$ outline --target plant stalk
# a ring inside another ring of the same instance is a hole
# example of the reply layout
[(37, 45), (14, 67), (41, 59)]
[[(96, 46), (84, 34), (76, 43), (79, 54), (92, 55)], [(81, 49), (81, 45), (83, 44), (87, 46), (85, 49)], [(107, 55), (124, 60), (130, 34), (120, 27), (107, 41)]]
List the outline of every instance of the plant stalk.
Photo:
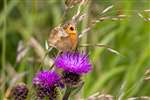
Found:
[(63, 100), (68, 100), (70, 95), (72, 91), (72, 89), (67, 87), (67, 88), (63, 97)]

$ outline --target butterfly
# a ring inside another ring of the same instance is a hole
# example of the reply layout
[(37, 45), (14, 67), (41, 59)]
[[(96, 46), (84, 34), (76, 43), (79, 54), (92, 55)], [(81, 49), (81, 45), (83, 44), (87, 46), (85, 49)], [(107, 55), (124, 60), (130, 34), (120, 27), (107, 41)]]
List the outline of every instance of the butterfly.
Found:
[(56, 27), (55, 28), (51, 30), (48, 40), (48, 43), (49, 47), (53, 47), (59, 50), (60, 51), (64, 52), (71, 51), (75, 50), (77, 48), (78, 40), (78, 33), (76, 27), (76, 23), (72, 21), (69, 21), (64, 24), (64, 25)]

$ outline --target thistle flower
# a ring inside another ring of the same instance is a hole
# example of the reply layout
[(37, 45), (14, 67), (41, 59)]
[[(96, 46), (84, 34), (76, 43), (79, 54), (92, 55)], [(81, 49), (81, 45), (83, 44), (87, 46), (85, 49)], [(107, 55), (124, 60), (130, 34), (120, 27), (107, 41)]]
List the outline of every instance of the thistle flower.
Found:
[(12, 88), (11, 92), (11, 96), (9, 96), (15, 100), (25, 100), (27, 97), (28, 93), (28, 89), (26, 85), (27, 84), (21, 83), (18, 84), (14, 87)]
[(84, 53), (74, 52), (66, 52), (68, 53), (64, 53), (56, 58), (55, 60), (55, 64), (57, 68), (61, 68), (68, 72), (70, 72), (78, 74), (88, 73), (90, 70), (91, 72), (92, 66), (89, 60), (88, 55)]
[(65, 84), (69, 87), (77, 87), (81, 82), (82, 84), (81, 78), (80, 80), (81, 75), (87, 73), (91, 71), (92, 67), (91, 63), (90, 62), (87, 54), (86, 53), (74, 52), (67, 52), (65, 53), (64, 53), (58, 56), (55, 60), (55, 66), (58, 68), (62, 68), (64, 70), (63, 73), (63, 77), (62, 77)]
[(41, 71), (40, 73), (39, 71), (33, 79), (33, 84), (36, 89), (37, 95), (37, 99), (40, 100), (45, 98), (46, 97), (47, 97), (53, 100), (53, 99), (57, 98), (57, 91), (56, 87), (58, 87), (60, 83), (59, 80), (60, 82), (60, 78), (59, 76), (56, 72), (52, 71)]

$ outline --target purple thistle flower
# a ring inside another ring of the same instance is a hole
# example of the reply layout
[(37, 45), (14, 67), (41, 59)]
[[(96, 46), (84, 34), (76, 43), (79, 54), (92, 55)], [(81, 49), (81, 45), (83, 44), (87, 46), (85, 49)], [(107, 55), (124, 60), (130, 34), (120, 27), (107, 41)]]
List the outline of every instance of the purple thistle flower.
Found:
[(55, 59), (55, 63), (56, 67), (64, 69), (64, 71), (69, 72), (75, 73), (81, 75), (79, 74), (88, 73), (90, 70), (91, 72), (92, 66), (90, 62), (87, 54), (86, 53), (74, 52), (67, 52), (65, 53), (64, 53), (60, 55)]
[(54, 87), (53, 86), (58, 84), (60, 79), (60, 77), (56, 72), (52, 71), (42, 71), (38, 73), (37, 73), (33, 80), (33, 84), (36, 85), (41, 85), (43, 87), (48, 87), (46, 88), (50, 87)]
[(50, 98), (51, 99), (53, 99), (57, 97), (57, 94), (56, 87), (60, 86), (61, 82), (60, 84), (60, 77), (56, 72), (52, 71), (40, 71), (40, 73), (39, 71), (33, 79), (33, 84), (35, 87), (37, 91), (36, 90), (37, 94), (37, 99), (42, 99), (46, 97), (46, 96)]

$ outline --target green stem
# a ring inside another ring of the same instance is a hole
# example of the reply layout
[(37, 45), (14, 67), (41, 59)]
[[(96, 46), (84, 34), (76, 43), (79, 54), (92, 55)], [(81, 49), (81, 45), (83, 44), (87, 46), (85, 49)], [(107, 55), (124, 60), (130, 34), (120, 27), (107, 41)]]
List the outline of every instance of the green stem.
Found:
[(63, 100), (68, 100), (70, 95), (72, 91), (72, 89), (67, 87), (67, 88), (63, 97)]
[[(4, 0), (4, 13), (5, 11), (4, 15), (3, 28), (3, 33), (2, 38), (3, 36), (2, 41), (2, 73), (1, 71), (2, 75), (2, 79), (5, 79), (6, 81), (5, 72), (5, 68), (6, 60), (5, 62), (6, 57), (5, 53), (6, 55), (6, 18), (7, 4), (7, 0)], [(5, 89), (5, 81), (2, 86), (2, 92), (1, 90), (2, 94), (2, 97), (4, 97)]]

